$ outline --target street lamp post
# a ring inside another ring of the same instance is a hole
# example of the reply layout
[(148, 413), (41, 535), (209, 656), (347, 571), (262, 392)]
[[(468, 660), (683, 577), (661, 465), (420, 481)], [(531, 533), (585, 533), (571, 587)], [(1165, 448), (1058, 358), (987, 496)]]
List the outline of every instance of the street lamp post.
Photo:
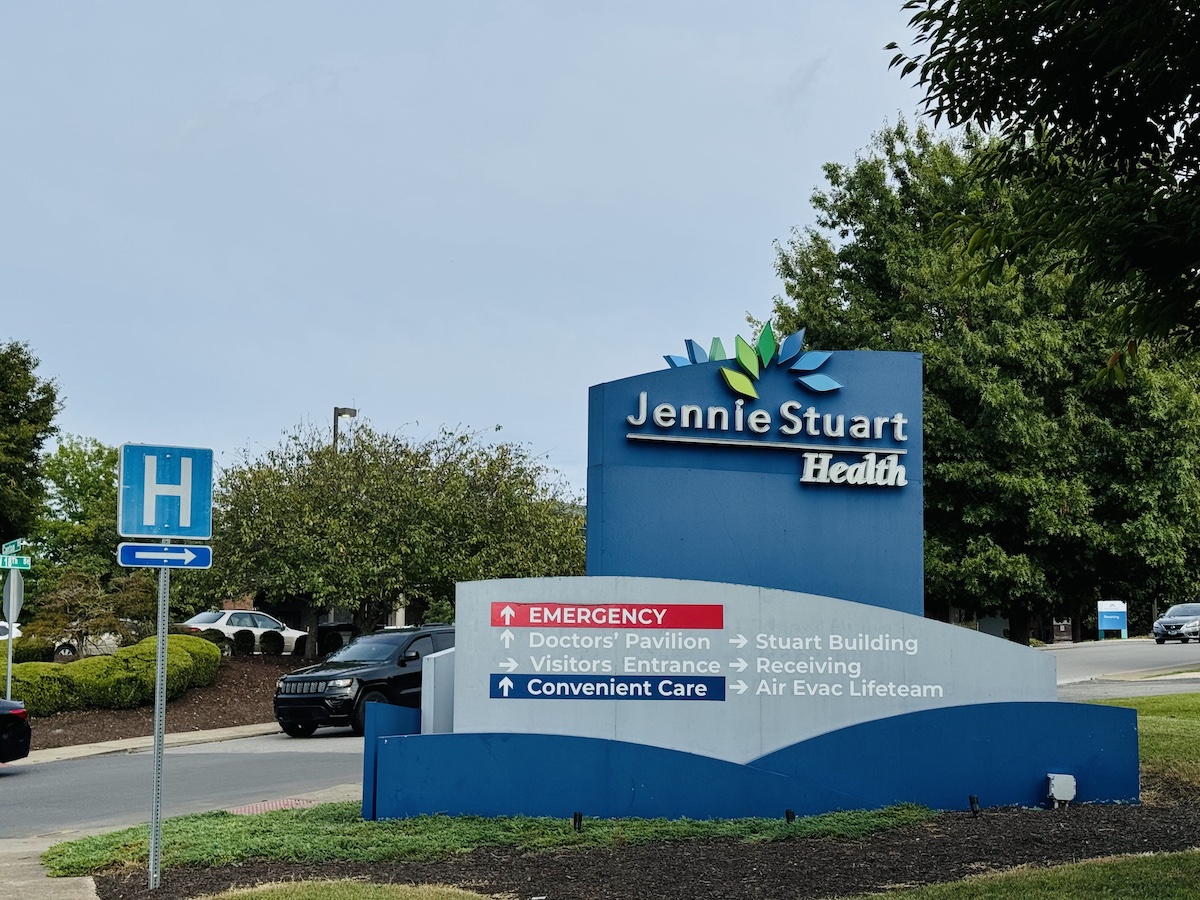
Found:
[(346, 407), (335, 407), (333, 419), (333, 450), (336, 454), (338, 443), (338, 434), (339, 420), (342, 418), (353, 418), (357, 416), (357, 409)]

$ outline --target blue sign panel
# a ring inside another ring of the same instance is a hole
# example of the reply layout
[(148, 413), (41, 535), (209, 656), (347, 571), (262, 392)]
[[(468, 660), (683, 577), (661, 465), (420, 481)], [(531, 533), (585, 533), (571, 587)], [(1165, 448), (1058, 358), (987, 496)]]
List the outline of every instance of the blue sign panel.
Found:
[(140, 567), (206, 569), (212, 566), (212, 548), (206, 545), (130, 543), (120, 543), (118, 547), (118, 564), (124, 567)]
[(514, 675), (492, 674), (490, 678), (490, 697), (494, 699), (660, 700), (724, 701), (726, 690), (725, 677), (685, 676), (671, 676), (541, 675)]
[(753, 585), (835, 597), (919, 615), (924, 613), (923, 576), (922, 365), (919, 354), (875, 351), (762, 353), (766, 362), (744, 347), (740, 359), (674, 360), (673, 367), (590, 387), (587, 505), (587, 576), (663, 577)]
[(211, 449), (171, 447), (125, 443), (120, 449), (118, 515), (118, 533), (124, 537), (144, 537), (206, 539), (212, 536), (212, 488), (213, 458)]
[(1123, 631), (1127, 629), (1127, 612), (1123, 611), (1100, 611), (1098, 614), (1098, 627), (1100, 631), (1109, 630), (1121, 630)]

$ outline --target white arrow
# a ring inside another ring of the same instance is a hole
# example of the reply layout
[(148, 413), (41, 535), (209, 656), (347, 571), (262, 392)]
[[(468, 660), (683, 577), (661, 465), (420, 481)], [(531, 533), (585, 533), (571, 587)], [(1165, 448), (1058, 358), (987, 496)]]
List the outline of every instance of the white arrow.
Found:
[(730, 668), (739, 672), (743, 671), (747, 668), (748, 664), (744, 659), (737, 658), (736, 662), (730, 664)]
[(505, 669), (509, 672), (514, 671), (519, 665), (516, 660), (509, 657), (506, 661), (501, 663), (500, 667)]
[(746, 645), (748, 641), (740, 632), (736, 637), (729, 638), (729, 642), (740, 649)]
[(511, 624), (511, 620), (516, 614), (514, 610), (510, 606), (506, 606), (501, 610), (500, 615), (504, 620), (506, 625)]
[(514, 682), (506, 676), (498, 683), (502, 690), (504, 697), (508, 697), (509, 692), (514, 686)]
[(513, 640), (515, 637), (514, 633), (510, 630), (507, 629), (502, 632), (500, 636), (504, 644), (505, 649), (509, 649)]
[(744, 693), (748, 688), (748, 685), (739, 680), (730, 684), (730, 687), (740, 695)]
[(195, 559), (196, 555), (189, 549), (184, 549), (178, 552), (170, 551), (135, 551), (134, 555), (135, 559), (144, 559), (165, 561), (178, 560), (183, 560), (185, 565)]

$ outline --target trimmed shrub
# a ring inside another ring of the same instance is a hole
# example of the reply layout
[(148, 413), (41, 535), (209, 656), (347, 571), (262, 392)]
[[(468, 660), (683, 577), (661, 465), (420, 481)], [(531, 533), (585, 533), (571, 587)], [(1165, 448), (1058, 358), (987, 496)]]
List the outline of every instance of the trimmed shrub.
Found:
[(282, 633), (278, 631), (271, 630), (265, 632), (260, 636), (259, 641), (260, 649), (263, 655), (268, 656), (278, 656), (282, 655), (284, 644), (284, 639)]
[(27, 711), (34, 716), (47, 716), (61, 711), (83, 708), (74, 681), (69, 674), (68, 667), (54, 663), (38, 662), (30, 662), (12, 666), (12, 697), (24, 701)]
[[(13, 646), (13, 663), (38, 662), (54, 662), (54, 648), (51, 643), (41, 638), (32, 636), (24, 636), (15, 640)], [(7, 653), (6, 647), (0, 643), (0, 649)]]
[(222, 632), (214, 628), (210, 628), (202, 631), (196, 636), (212, 643), (219, 648), (223, 648), (227, 646), (231, 643), (228, 637)]
[(195, 687), (209, 686), (215, 680), (222, 658), (220, 647), (201, 636), (183, 635), (168, 637), (168, 646), (178, 646), (192, 657), (193, 666), (190, 686)]
[(330, 631), (322, 635), (319, 642), (319, 652), (321, 656), (325, 656), (341, 648), (344, 644), (344, 640), (342, 634), (337, 631)]
[[(89, 657), (65, 665), (41, 662), (28, 662), (13, 666), (13, 696), (25, 702), (31, 716), (46, 716), (68, 710), (86, 708), (131, 708), (153, 703), (156, 678), (157, 638), (148, 638), (133, 646), (120, 649), (110, 656)], [(166, 662), (168, 699), (175, 699), (189, 687), (210, 685), (215, 678), (221, 661), (221, 650), (210, 642), (192, 635), (168, 635)]]
[(255, 636), (252, 630), (246, 629), (242, 629), (235, 632), (232, 639), (234, 653), (237, 655), (250, 655), (254, 652), (255, 644)]
[(82, 708), (135, 708), (154, 698), (152, 694), (147, 699), (144, 682), (115, 656), (96, 656), (80, 660), (68, 667), (68, 673), (74, 682)]

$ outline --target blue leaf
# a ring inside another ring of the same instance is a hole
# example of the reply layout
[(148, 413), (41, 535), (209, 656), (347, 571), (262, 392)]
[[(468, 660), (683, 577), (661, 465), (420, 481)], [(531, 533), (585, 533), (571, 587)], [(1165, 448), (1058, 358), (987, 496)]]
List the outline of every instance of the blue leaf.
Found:
[(665, 355), (664, 358), (671, 368), (676, 368), (690, 365), (691, 363), (689, 359), (685, 357), (670, 355)]
[(699, 345), (696, 341), (687, 338), (685, 345), (687, 351), (688, 357), (693, 364), (701, 364), (708, 361), (708, 355)]
[(787, 363), (797, 356), (800, 352), (803, 346), (805, 328), (800, 330), (786, 337), (782, 342), (778, 357), (778, 364), (782, 365)]
[(808, 375), (803, 375), (798, 378), (798, 382), (810, 390), (817, 392), (829, 392), (839, 390), (843, 385), (826, 375), (819, 373)]
[(833, 355), (827, 351), (812, 351), (804, 354), (791, 368), (791, 371), (811, 372), (821, 367)]

